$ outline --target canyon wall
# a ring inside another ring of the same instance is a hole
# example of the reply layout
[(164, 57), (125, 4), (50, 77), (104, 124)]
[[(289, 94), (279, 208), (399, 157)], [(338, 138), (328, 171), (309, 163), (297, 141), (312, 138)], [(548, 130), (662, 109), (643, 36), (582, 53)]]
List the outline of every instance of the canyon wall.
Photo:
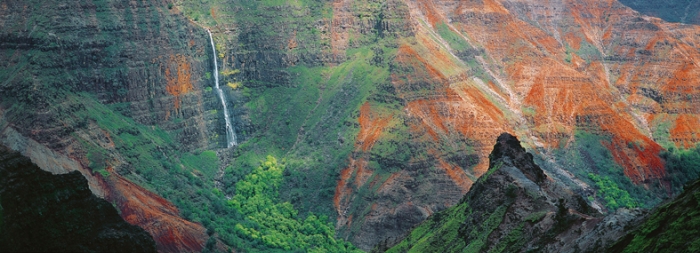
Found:
[[(95, 194), (117, 205), (126, 220), (147, 230), (155, 239), (160, 252), (201, 251), (208, 236), (201, 225), (184, 220), (174, 205), (153, 192), (131, 182), (139, 178), (140, 165), (134, 162), (152, 159), (144, 155), (162, 153), (166, 150), (185, 152), (205, 148), (217, 148), (225, 144), (222, 118), (217, 115), (220, 105), (214, 94), (205, 89), (213, 85), (206, 75), (212, 67), (206, 31), (190, 22), (164, 1), (115, 2), (111, 1), (3, 1), (0, 5), (0, 58), (3, 62), (0, 72), (2, 100), (0, 104), (0, 124), (3, 134), (2, 143), (28, 156), (45, 170), (60, 174), (80, 170)], [(167, 133), (164, 138), (177, 145), (161, 143), (136, 152), (127, 148), (143, 147), (148, 140), (140, 140), (137, 144), (123, 145), (129, 136), (141, 138), (148, 129)], [(150, 127), (139, 129), (127, 127), (139, 124)], [(132, 175), (129, 180), (120, 175)], [(118, 174), (110, 168), (118, 168)]]
[[(461, 1), (414, 0), (364, 1), (147, 1), (119, 3), (96, 0), (88, 1), (5, 1), (0, 4), (0, 81), (0, 142), (30, 157), (44, 169), (58, 174), (78, 170), (87, 178), (92, 192), (118, 205), (126, 221), (143, 227), (155, 238), (159, 251), (200, 251), (214, 230), (192, 221), (220, 224), (219, 215), (229, 215), (222, 203), (235, 194), (235, 184), (269, 155), (277, 157), (286, 166), (280, 197), (302, 212), (326, 215), (336, 222), (337, 235), (366, 250), (388, 238), (397, 238), (429, 216), (456, 204), (488, 168), (492, 142), (502, 131), (516, 134), (550, 179), (562, 182), (600, 212), (614, 212), (592, 175), (611, 177), (641, 205), (654, 205), (681, 183), (672, 181), (661, 153), (694, 148), (700, 141), (700, 86), (698, 79), (698, 27), (645, 16), (615, 1), (590, 0), (582, 1), (475, 0)], [(221, 74), (221, 85), (229, 99), (241, 145), (226, 151), (223, 109), (211, 87), (213, 65), (205, 28), (212, 32)], [(218, 163), (208, 167), (198, 161), (214, 149), (218, 150)], [(234, 240), (221, 235), (210, 242), (235, 249)]]

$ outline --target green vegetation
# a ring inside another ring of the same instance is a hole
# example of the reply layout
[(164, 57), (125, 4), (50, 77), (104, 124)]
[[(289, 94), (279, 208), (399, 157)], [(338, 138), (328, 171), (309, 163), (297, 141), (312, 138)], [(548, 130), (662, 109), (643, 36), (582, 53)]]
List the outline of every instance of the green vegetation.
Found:
[(523, 229), (524, 225), (522, 222), (519, 226), (510, 231), (506, 237), (489, 252), (490, 253), (512, 252), (522, 248), (522, 247), (526, 242), (524, 239)]
[(638, 227), (628, 235), (621, 238), (608, 252), (700, 252), (700, 233), (698, 229), (700, 226), (700, 181), (696, 180), (686, 188), (686, 190), (674, 200), (655, 209), (653, 213)]
[(596, 175), (592, 173), (588, 173), (589, 177), (594, 181), (598, 189), (598, 193), (602, 195), (607, 207), (611, 210), (615, 210), (620, 207), (633, 208), (637, 207), (638, 205), (635, 200), (632, 199), (627, 191), (619, 189), (617, 184), (610, 180), (608, 176), (603, 177)]
[(683, 187), (686, 182), (700, 178), (700, 146), (697, 146), (689, 150), (670, 148), (666, 151), (662, 151), (660, 155), (666, 162), (666, 170), (668, 175), (667, 180), (671, 182), (671, 186), (673, 194), (679, 194), (683, 189)]
[(487, 180), (490, 175), (497, 171), (503, 166), (503, 162), (501, 161), (498, 162), (498, 163), (493, 166), (493, 168), (489, 168), (486, 173), (479, 178), (479, 181), (484, 182)]
[[(580, 46), (579, 48), (576, 52), (577, 55), (583, 59), (584, 59), (589, 65), (591, 61), (598, 61), (602, 59), (603, 57), (599, 50), (593, 45), (589, 43), (585, 40), (580, 41)], [(567, 51), (570, 50), (567, 46)]]
[(468, 42), (457, 33), (449, 28), (449, 26), (444, 23), (439, 23), (436, 28), (438, 33), (449, 45), (452, 49), (459, 52), (464, 51), (471, 47), (466, 43)]
[[(484, 219), (478, 226), (468, 226), (463, 223), (467, 220), (476, 219), (472, 216), (479, 215), (476, 211), (465, 202), (462, 203), (435, 214), (415, 228), (399, 243), (386, 252), (482, 252), (487, 246), (487, 238), (502, 222), (509, 204), (499, 206), (492, 212), (487, 213), (481, 212), (484, 216), (476, 220)], [(514, 247), (516, 248), (523, 243), (520, 239), (523, 232), (523, 224), (520, 224), (518, 227), (510, 231), (505, 240), (503, 240), (494, 248), (495, 252), (502, 252), (506, 249)]]
[(105, 161), (105, 156), (101, 150), (89, 150), (87, 156), (89, 161), (89, 165), (88, 166), (93, 170), (104, 170), (106, 166)]
[[(573, 145), (565, 149), (560, 149), (556, 152), (555, 156), (559, 164), (564, 166), (578, 178), (591, 185), (595, 185), (598, 190), (608, 191), (606, 196), (606, 192), (599, 192), (600, 199), (609, 208), (614, 209), (618, 207), (631, 206), (649, 208), (659, 203), (667, 194), (664, 188), (657, 182), (652, 182), (653, 187), (649, 189), (634, 184), (628, 177), (624, 175), (622, 167), (615, 162), (609, 149), (602, 144), (608, 142), (606, 137), (589, 133), (584, 131), (576, 131), (575, 136), (576, 140)], [(549, 166), (546, 162), (542, 162), (543, 167)], [(624, 198), (629, 195), (629, 199), (622, 200), (617, 198)]]
[(465, 203), (463, 203), (435, 214), (430, 218), (419, 225), (418, 227), (414, 228), (408, 236), (398, 244), (387, 251), (388, 253), (397, 252), (454, 252), (458, 249), (462, 249), (467, 246), (464, 241), (459, 237), (459, 233), (462, 223), (471, 212), (471, 208)]
[(566, 55), (565, 54), (565, 59), (564, 59), (567, 63), (571, 63), (572, 58), (571, 51), (571, 50), (567, 45), (565, 53)]
[[(241, 90), (247, 90), (249, 100), (245, 105), (249, 110), (253, 126), (259, 126), (247, 141), (238, 147), (238, 156), (226, 171), (224, 178), (225, 185), (232, 185), (243, 178), (266, 153), (286, 160), (285, 180), (280, 186), (282, 190), (280, 198), (289, 201), (299, 209), (334, 217), (336, 213), (331, 204), (340, 170), (347, 166), (347, 158), (354, 149), (355, 139), (359, 131), (357, 119), (361, 105), (365, 102), (369, 102), (373, 110), (385, 112), (389, 116), (400, 107), (396, 104), (377, 103), (372, 98), (389, 79), (388, 65), (372, 64), (372, 59), (390, 57), (396, 50), (380, 43), (381, 48), (373, 51), (369, 46), (349, 50), (348, 55), (351, 59), (334, 67), (318, 67), (296, 66), (287, 68), (286, 72), (292, 76), (291, 85), (275, 85), (255, 86), (246, 81)], [(389, 124), (391, 134), (384, 136), (375, 145), (383, 156), (406, 160), (411, 155), (406, 148), (396, 144), (396, 140), (402, 139), (408, 131), (402, 121), (396, 120)], [(225, 193), (233, 194), (234, 188), (225, 188)], [(387, 165), (386, 170), (399, 169)]]
[(471, 253), (474, 252), (474, 253), (483, 251), (483, 247), (487, 246), (487, 238), (501, 223), (504, 217), (504, 215), (508, 207), (503, 205), (498, 207), (495, 211), (491, 213), (487, 219), (479, 226), (473, 227), (469, 233), (469, 237), (474, 239), (468, 244), (466, 249), (463, 250), (463, 252)]
[(546, 216), (547, 212), (548, 211), (543, 211), (539, 212), (533, 213), (527, 216), (524, 220), (528, 222), (534, 223), (538, 222)]
[[(167, 198), (177, 205), (185, 218), (203, 224), (210, 233), (215, 233), (229, 246), (251, 252), (262, 252), (296, 250), (307, 250), (319, 252), (339, 252), (356, 251), (351, 244), (334, 238), (335, 233), (326, 216), (317, 216), (311, 213), (300, 215), (290, 202), (279, 203), (278, 190), (284, 179), (284, 164), (278, 164), (274, 158), (269, 157), (253, 170), (228, 166), (226, 171), (239, 176), (227, 189), (234, 188), (232, 200), (226, 200), (225, 194), (212, 184), (219, 166), (219, 161), (214, 151), (189, 152), (178, 152), (175, 143), (168, 133), (156, 127), (148, 127), (135, 122), (129, 118), (115, 112), (86, 94), (70, 95), (69, 103), (82, 103), (85, 109), (74, 112), (75, 117), (93, 121), (110, 134), (116, 149), (127, 162), (121, 174)], [(106, 161), (110, 160), (107, 151), (84, 142), (95, 162), (104, 159), (97, 159), (101, 153)], [(206, 251), (211, 251), (214, 244), (210, 244)]]
[(180, 159), (183, 165), (190, 168), (194, 168), (200, 171), (210, 179), (214, 178), (218, 169), (218, 159), (215, 151), (204, 151), (199, 154), (195, 154), (187, 153), (183, 154)]
[(523, 106), (522, 108), (521, 106), (521, 110), (524, 116), (531, 117), (533, 117), (537, 115), (535, 108), (527, 106)]
[(311, 213), (303, 221), (298, 217), (298, 213), (289, 202), (279, 203), (278, 198), (278, 189), (282, 179), (284, 167), (278, 164), (275, 158), (268, 156), (262, 164), (236, 184), (236, 195), (227, 203), (245, 217), (243, 222), (235, 225), (236, 232), (252, 240), (259, 241), (268, 247), (288, 250), (306, 250), (310, 252), (339, 252), (358, 251), (350, 244), (341, 240), (334, 239), (335, 232), (325, 216), (318, 217)]

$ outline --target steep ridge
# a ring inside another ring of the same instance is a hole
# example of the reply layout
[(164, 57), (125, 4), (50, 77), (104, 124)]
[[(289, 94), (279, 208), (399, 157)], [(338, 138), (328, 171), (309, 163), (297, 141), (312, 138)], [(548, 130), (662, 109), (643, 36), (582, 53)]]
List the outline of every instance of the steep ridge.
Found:
[(72, 251), (91, 252), (156, 252), (156, 244), (152, 237), (143, 229), (125, 222), (114, 207), (108, 202), (92, 194), (88, 187), (87, 181), (78, 171), (60, 175), (54, 175), (42, 170), (27, 158), (8, 148), (0, 145), (0, 248), (5, 252), (68, 252)]
[(517, 138), (504, 132), (498, 138), (490, 157), (489, 170), (473, 186), (458, 204), (434, 215), (416, 227), (399, 241), (394, 242), (390, 239), (377, 246), (373, 251), (402, 252), (592, 252), (598, 252), (605, 249), (626, 232), (625, 226), (643, 214), (638, 210), (621, 209), (605, 217), (587, 204), (583, 197), (572, 192), (562, 183), (553, 181), (534, 163), (532, 154), (525, 152)]
[(202, 251), (206, 240), (205, 229), (202, 225), (181, 218), (179, 210), (172, 203), (160, 196), (132, 182), (116, 173), (110, 167), (106, 170), (112, 175), (104, 180), (107, 187), (107, 194), (104, 198), (116, 203), (121, 215), (128, 223), (136, 225), (147, 230), (155, 240), (159, 252), (198, 252)]

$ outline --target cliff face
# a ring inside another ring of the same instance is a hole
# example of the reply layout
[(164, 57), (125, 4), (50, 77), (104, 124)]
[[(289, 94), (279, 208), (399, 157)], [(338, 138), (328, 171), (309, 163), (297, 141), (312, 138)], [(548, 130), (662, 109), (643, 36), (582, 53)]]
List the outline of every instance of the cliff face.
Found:
[(88, 187), (87, 180), (78, 172), (56, 175), (43, 171), (28, 159), (4, 146), (0, 146), (0, 245), (2, 251), (15, 252), (67, 252), (71, 251), (92, 252), (156, 252), (156, 244), (152, 237), (143, 229), (125, 222), (114, 207), (108, 202), (92, 194)]
[[(398, 44), (390, 76), (394, 94), (402, 101), (402, 111), (395, 114), (394, 119), (405, 113), (403, 124), (409, 127), (408, 137), (419, 144), (417, 149), (411, 149), (412, 159), (383, 183), (368, 180), (374, 171), (362, 165), (376, 161), (385, 169), (383, 157), (397, 157), (392, 155), (370, 157), (359, 163), (352, 157), (350, 170), (342, 171), (336, 194), (340, 196), (339, 223), (341, 227), (352, 222), (364, 223), (354, 242), (366, 247), (379, 236), (367, 231), (400, 230), (406, 225), (390, 217), (417, 217), (440, 210), (439, 206), (414, 198), (423, 192), (410, 185), (418, 176), (409, 169), (423, 149), (429, 156), (420, 167), (437, 169), (426, 174), (434, 179), (420, 181), (420, 186), (431, 188), (426, 192), (447, 193), (444, 186), (455, 190), (442, 196), (448, 206), (455, 202), (460, 193), (468, 190), (475, 178), (486, 172), (489, 142), (503, 131), (513, 131), (527, 141), (555, 178), (588, 195), (598, 190), (587, 173), (606, 175), (622, 173), (633, 182), (625, 186), (629, 191), (641, 184), (656, 192), (655, 202), (669, 191), (669, 183), (664, 163), (658, 154), (667, 147), (694, 147), (698, 142), (697, 134), (698, 112), (697, 46), (698, 27), (666, 23), (658, 19), (643, 16), (615, 1), (462, 1), (406, 1), (415, 36)], [(376, 144), (368, 146), (370, 152), (391, 136), (392, 128), (374, 124), (367, 129), (375, 132)], [(474, 153), (438, 148), (461, 142), (467, 144)], [(356, 210), (370, 209), (363, 218), (343, 214), (354, 205), (361, 205)], [(460, 164), (453, 154), (467, 154), (476, 158)], [(363, 186), (373, 190), (375, 198), (367, 198), (373, 194), (360, 193)], [(363, 141), (365, 131), (362, 122), (357, 140)], [(431, 184), (438, 177), (454, 184)], [(348, 197), (356, 194), (366, 196), (361, 198)], [(599, 206), (604, 200), (595, 199)], [(403, 218), (410, 221), (421, 218)], [(349, 231), (358, 231), (347, 225)], [(364, 205), (368, 200), (377, 202)]]
[[(0, 22), (3, 26), (0, 42), (3, 62), (2, 70), (2, 91), (4, 96), (3, 107), (14, 126), (24, 135), (52, 148), (60, 149), (71, 144), (69, 134), (74, 127), (80, 129), (83, 122), (66, 122), (61, 113), (69, 115), (81, 109), (77, 104), (67, 103), (66, 93), (89, 92), (101, 103), (114, 105), (114, 109), (140, 123), (148, 125), (158, 125), (167, 130), (178, 132), (177, 139), (187, 149), (218, 146), (216, 138), (210, 136), (218, 127), (217, 117), (207, 117), (204, 111), (218, 108), (214, 94), (203, 92), (204, 87), (211, 86), (204, 73), (211, 70), (210, 52), (205, 31), (191, 24), (161, 1), (114, 3), (107, 1), (72, 1), (67, 2), (25, 1), (4, 1), (0, 7)], [(61, 102), (65, 108), (61, 111), (54, 110)], [(25, 104), (33, 109), (11, 106)]]
[[(564, 184), (604, 211), (618, 207), (601, 189), (612, 178), (615, 186), (634, 194), (629, 206), (654, 205), (680, 183), (670, 180), (661, 152), (692, 148), (700, 142), (700, 85), (698, 81), (698, 26), (669, 23), (642, 15), (616, 1), (440, 0), (339, 1), (147, 1), (123, 3), (96, 1), (6, 1), (0, 4), (0, 81), (0, 141), (32, 158), (45, 170), (65, 172), (78, 170), (87, 178), (92, 191), (117, 205), (127, 221), (144, 227), (157, 241), (159, 251), (202, 250), (208, 237), (204, 227), (181, 218), (174, 201), (188, 219), (208, 224), (236, 224), (222, 203), (235, 194), (235, 183), (269, 154), (288, 162), (280, 197), (299, 210), (334, 216), (338, 235), (367, 250), (386, 238), (396, 238), (432, 214), (458, 203), (478, 178), (488, 172), (492, 140), (502, 132), (517, 133), (551, 179)], [(204, 27), (211, 30), (220, 63), (221, 85), (228, 98), (241, 145), (207, 157), (226, 140), (222, 107), (212, 89), (212, 56)], [(221, 228), (224, 244), (240, 245), (229, 230)]]
[[(155, 168), (153, 154), (218, 147), (224, 142), (223, 119), (216, 114), (221, 105), (213, 93), (204, 88), (214, 85), (206, 77), (211, 70), (211, 51), (205, 30), (192, 24), (164, 1), (117, 2), (109, 1), (4, 1), (0, 6), (0, 58), (3, 62), (0, 68), (0, 95), (0, 127), (2, 131), (0, 142), (21, 152), (40, 164), (43, 169), (57, 173), (79, 171), (87, 179), (93, 192), (118, 206), (123, 217), (130, 223), (141, 226), (154, 237), (160, 251), (201, 251), (207, 236), (201, 225), (184, 220), (172, 203), (144, 188), (130, 183), (143, 175), (143, 167)], [(147, 131), (157, 131), (168, 141), (155, 143), (148, 139)], [(106, 168), (120, 168), (118, 173)], [(149, 128), (133, 128), (147, 124)], [(132, 175), (129, 180), (120, 175)]]
[[(197, 23), (210, 27), (226, 52), (224, 68), (241, 70), (225, 79), (236, 84), (234, 91), (249, 111), (252, 127), (248, 129), (255, 140), (239, 149), (233, 167), (252, 168), (262, 152), (284, 157), (291, 161), (283, 197), (305, 210), (336, 215), (339, 234), (366, 250), (386, 237), (395, 237), (424, 218), (458, 202), (476, 180), (488, 170), (491, 141), (504, 131), (513, 132), (523, 139), (553, 178), (593, 199), (591, 203), (604, 209), (615, 209), (598, 191), (600, 187), (591, 174), (614, 178), (625, 191), (644, 192), (633, 196), (640, 203), (651, 206), (670, 193), (670, 180), (660, 153), (669, 148), (689, 148), (698, 144), (698, 119), (697, 40), (698, 27), (666, 22), (640, 14), (616, 1), (444, 1), (418, 0), (394, 1), (300, 1), (293, 3), (270, 2), (216, 1), (205, 4), (182, 0), (176, 6)], [(321, 179), (310, 185), (308, 179)]]
[(549, 178), (532, 160), (532, 154), (526, 152), (514, 136), (505, 133), (499, 136), (490, 157), (490, 167), (458, 204), (444, 211), (435, 214), (415, 228), (397, 243), (389, 239), (378, 245), (376, 251), (399, 252), (420, 252), (429, 251), (452, 252), (532, 252), (598, 252), (605, 249), (626, 232), (625, 226), (637, 220), (642, 214), (639, 210), (620, 209), (617, 213), (604, 217), (589, 205), (580, 195), (573, 193), (564, 185)]
[(383, 252), (420, 252), (429, 251), (452, 252), (607, 252), (692, 252), (698, 250), (697, 227), (700, 217), (697, 210), (700, 180), (687, 185), (681, 195), (649, 212), (636, 209), (621, 209), (605, 216), (592, 209), (579, 195), (571, 193), (559, 183), (551, 181), (532, 160), (532, 155), (524, 150), (516, 138), (508, 134), (501, 134), (490, 156), (491, 160), (489, 171), (474, 184), (472, 188), (457, 205), (435, 214), (398, 240), (391, 238), (380, 243), (372, 251)]

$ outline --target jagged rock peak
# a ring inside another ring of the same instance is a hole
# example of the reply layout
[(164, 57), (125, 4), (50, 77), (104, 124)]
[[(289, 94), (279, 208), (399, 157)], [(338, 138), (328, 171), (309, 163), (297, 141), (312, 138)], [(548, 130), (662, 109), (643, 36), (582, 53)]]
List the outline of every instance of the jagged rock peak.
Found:
[(489, 164), (489, 170), (494, 169), (498, 163), (502, 162), (504, 164), (513, 166), (521, 170), (528, 178), (534, 182), (539, 183), (543, 182), (547, 177), (539, 166), (534, 163), (532, 154), (526, 152), (526, 151), (521, 145), (517, 137), (507, 133), (502, 133), (497, 139), (492, 152), (489, 156), (490, 161)]

